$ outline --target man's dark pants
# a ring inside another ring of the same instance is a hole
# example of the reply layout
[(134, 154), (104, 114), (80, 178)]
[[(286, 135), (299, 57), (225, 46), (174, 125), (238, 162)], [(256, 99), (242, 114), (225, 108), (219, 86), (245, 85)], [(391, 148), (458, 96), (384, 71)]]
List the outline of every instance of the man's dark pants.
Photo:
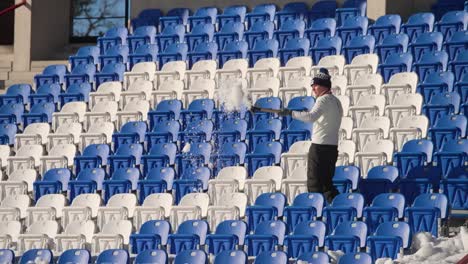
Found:
[(338, 154), (338, 150), (336, 145), (330, 145), (312, 144), (309, 150), (308, 156), (307, 177), (307, 186), (309, 192), (315, 192), (322, 193), (329, 204), (333, 199), (339, 192), (333, 184), (332, 179), (334, 175), (335, 171), (335, 164), (337, 160)]

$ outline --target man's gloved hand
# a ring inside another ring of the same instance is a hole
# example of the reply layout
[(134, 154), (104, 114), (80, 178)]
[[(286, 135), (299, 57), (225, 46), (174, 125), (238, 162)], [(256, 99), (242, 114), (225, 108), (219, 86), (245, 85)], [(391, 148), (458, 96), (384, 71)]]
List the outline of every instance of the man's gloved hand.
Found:
[(280, 116), (288, 116), (292, 115), (292, 110), (286, 108), (284, 108), (282, 109), (278, 112), (279, 117)]
[(262, 111), (261, 110), (261, 108), (254, 106), (253, 106), (249, 109), (254, 113)]

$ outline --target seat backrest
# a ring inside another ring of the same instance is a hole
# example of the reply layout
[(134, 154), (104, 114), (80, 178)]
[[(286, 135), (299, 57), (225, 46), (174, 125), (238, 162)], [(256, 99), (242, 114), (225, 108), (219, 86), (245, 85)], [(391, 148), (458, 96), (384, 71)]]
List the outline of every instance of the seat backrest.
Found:
[(425, 153), (428, 158), (432, 155), (434, 147), (432, 141), (423, 139), (415, 139), (413, 140), (407, 141), (403, 146), (401, 152), (421, 152)]
[(64, 195), (60, 194), (48, 194), (41, 196), (36, 202), (36, 207), (51, 207), (61, 211), (61, 210), (66, 204), (66, 199)]
[(132, 189), (136, 189), (138, 179), (140, 178), (140, 173), (138, 168), (119, 168), (114, 171), (112, 175), (112, 180), (126, 180), (131, 182), (132, 184)]
[(357, 216), (361, 215), (364, 204), (364, 197), (359, 193), (343, 193), (345, 194), (340, 194), (335, 197), (332, 202), (331, 206), (343, 206), (352, 207), (356, 209), (357, 211)]
[(338, 235), (349, 236), (355, 236), (359, 238), (360, 238), (361, 244), (361, 245), (366, 243), (365, 242), (367, 235), (367, 226), (364, 222), (358, 221), (350, 222), (352, 221), (348, 221), (338, 224), (333, 232), (333, 234)]
[(97, 258), (96, 263), (114, 263), (119, 264), (128, 263), (129, 257), (129, 255), (127, 251), (123, 249), (107, 249), (100, 253), (98, 257)]
[(140, 121), (131, 121), (133, 122), (128, 122), (123, 125), (120, 131), (122, 133), (137, 133), (140, 137), (140, 139), (144, 138), (144, 135), (147, 131), (147, 126), (146, 122)]
[(169, 235), (171, 232), (171, 227), (169, 222), (165, 220), (150, 220), (143, 223), (143, 224), (140, 228), (139, 234), (149, 234), (147, 235), (155, 234), (159, 235), (162, 244), (167, 244), (167, 239)]
[(196, 263), (206, 263), (207, 259), (206, 253), (202, 250), (186, 250), (179, 252), (176, 256), (173, 263), (175, 264)]
[(209, 204), (209, 198), (208, 194), (204, 193), (188, 193), (182, 197), (179, 203), (179, 205), (190, 206), (198, 206), (201, 208), (202, 212), (206, 212)]
[(378, 128), (382, 129), (385, 138), (387, 136), (390, 128), (390, 120), (388, 117), (384, 116), (369, 116), (364, 119), (359, 127), (360, 128)]
[(426, 32), (421, 34), (415, 39), (414, 44), (435, 44), (437, 50), (440, 50), (443, 41), (443, 37), (442, 33), (438, 32)]
[(167, 254), (165, 250), (155, 249), (148, 249), (141, 252), (136, 256), (135, 261), (136, 264), (151, 263), (166, 263), (167, 261)]
[(286, 197), (284, 194), (280, 193), (263, 193), (257, 197), (255, 201), (255, 205), (266, 206), (270, 206), (276, 208), (278, 216), (279, 216), (283, 215), (283, 211), (286, 204)]
[(295, 206), (303, 206), (310, 207), (308, 206), (315, 208), (317, 212), (317, 215), (322, 215), (322, 210), (325, 204), (324, 196), (320, 193), (302, 193), (298, 195), (297, 195), (294, 200), (292, 205)]
[(217, 225), (216, 229), (215, 234), (230, 234), (235, 235), (238, 239), (238, 243), (242, 245), (244, 241), (244, 237), (246, 236), (247, 229), (247, 225), (244, 221), (238, 220), (225, 220), (223, 221)]
[(453, 152), (463, 152), (468, 154), (468, 140), (466, 139), (460, 139), (458, 140), (449, 140), (445, 142), (444, 143), (442, 147), (442, 151)]
[(427, 12), (425, 13), (418, 13), (414, 14), (408, 18), (407, 25), (413, 25), (424, 24), (428, 26), (428, 31), (433, 31), (433, 27), (435, 19), (434, 14)]
[(46, 221), (36, 221), (31, 224), (27, 229), (26, 234), (46, 234), (49, 238), (54, 238), (57, 233), (59, 229), (59, 226), (57, 222), (53, 220), (48, 220)]
[(184, 73), (187, 67), (187, 65), (185, 61), (169, 61), (171, 62), (167, 62), (162, 66), (161, 71), (172, 72), (180, 72)]
[(129, 215), (133, 215), (133, 211), (135, 207), (136, 205), (137, 207), (137, 200), (136, 195), (129, 193), (118, 193), (120, 194), (115, 194), (110, 197), (108, 201), (106, 206), (109, 207), (118, 207), (122, 208), (123, 207), (128, 209), (129, 213)]
[(297, 142), (293, 143), (289, 149), (288, 153), (307, 153), (309, 150), (311, 144), (313, 144), (309, 141), (295, 141)]
[(85, 249), (70, 249), (61, 253), (57, 263), (59, 264), (74, 263), (86, 263), (90, 262), (90, 258), (91, 258), (89, 251)]
[(411, 240), (410, 239), (410, 228), (408, 224), (409, 223), (398, 221), (394, 221), (390, 222), (384, 222), (380, 224), (379, 225), (376, 230), (375, 235), (378, 236), (396, 236), (402, 238), (403, 248), (408, 248)]
[(333, 177), (333, 180), (338, 181), (351, 181), (352, 185), (352, 189), (356, 189), (357, 187), (358, 181), (360, 177), (360, 171), (358, 167), (349, 165), (350, 166), (339, 166), (335, 168), (335, 173)]
[(371, 206), (380, 207), (392, 207), (397, 209), (399, 218), (403, 216), (404, 211), (405, 207), (405, 197), (403, 194), (399, 193), (382, 193), (375, 196), (373, 200)]
[(53, 259), (53, 255), (50, 249), (31, 249), (24, 252), (19, 261), (19, 263), (52, 263)]
[(189, 220), (182, 222), (179, 226), (177, 230), (177, 234), (194, 234), (198, 236), (200, 240), (200, 244), (203, 245), (205, 244), (206, 236), (209, 232), (209, 227), (207, 222), (203, 220)]
[(241, 250), (224, 250), (217, 254), (214, 260), (214, 264), (224, 264), (239, 263), (243, 263), (247, 262), (247, 256), (245, 252)]
[(467, 119), (465, 116), (459, 115), (443, 115), (438, 119), (436, 123), (436, 127), (443, 128), (456, 128), (460, 129), (461, 135), (463, 138), (465, 134), (466, 136)]
[(153, 62), (140, 62), (136, 64), (133, 67), (131, 72), (140, 73), (142, 73), (146, 72), (153, 76), (156, 70), (156, 64)]
[(391, 162), (393, 154), (394, 147), (394, 143), (390, 140), (384, 140), (386, 139), (382, 140), (377, 140), (369, 142), (366, 144), (363, 151), (366, 152), (382, 152), (386, 153), (388, 162)]
[(372, 263), (372, 259), (370, 255), (367, 253), (359, 252), (357, 253), (348, 253), (341, 256), (338, 261), (338, 264), (345, 264), (349, 263), (360, 264), (370, 264)]
[(63, 187), (63, 188), (67, 188), (69, 180), (70, 180), (71, 176), (71, 172), (69, 169), (65, 168), (53, 168), (55, 169), (50, 169), (44, 173), (44, 174), (42, 178), (43, 181), (56, 181), (62, 183)]
[(157, 144), (153, 144), (150, 150), (149, 156), (150, 155), (166, 155), (170, 157), (175, 157), (175, 156), (177, 152), (177, 148), (176, 144), (172, 143), (159, 143)]
[(76, 207), (85, 206), (89, 207), (93, 210), (97, 210), (97, 209), (101, 204), (102, 201), (100, 196), (96, 193), (84, 193), (75, 197), (72, 202), (70, 206), (72, 207)]
[(364, 34), (364, 36), (367, 32), (368, 22), (368, 18), (363, 16), (351, 16), (347, 18), (346, 18), (343, 23), (341, 27), (342, 28), (359, 28), (362, 30), (362, 34)]
[(197, 79), (192, 82), (191, 81), (190, 89), (191, 91), (198, 90), (203, 90), (207, 91), (211, 94), (214, 92), (216, 85), (214, 80), (212, 79)]
[(264, 251), (262, 252), (256, 256), (256, 260), (255, 263), (272, 263), (276, 264), (283, 263), (287, 263), (288, 259), (288, 258), (287, 254), (283, 251)]

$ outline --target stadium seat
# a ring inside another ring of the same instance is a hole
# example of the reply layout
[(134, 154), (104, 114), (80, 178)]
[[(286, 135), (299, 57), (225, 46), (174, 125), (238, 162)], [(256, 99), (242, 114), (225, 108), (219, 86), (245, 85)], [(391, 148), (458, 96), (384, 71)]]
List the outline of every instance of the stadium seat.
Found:
[(192, 29), (190, 33), (185, 34), (185, 41), (188, 45), (188, 47), (189, 51), (193, 51), (197, 46), (198, 45), (204, 42), (209, 42), (213, 41), (213, 37), (215, 29), (213, 24), (209, 23), (207, 24), (196, 24)]
[[(238, 245), (242, 246), (244, 243), (245, 237), (247, 233), (247, 226), (245, 222), (238, 220), (225, 220), (216, 226), (216, 229), (214, 233), (208, 235), (206, 239), (206, 243), (209, 249), (209, 253), (217, 256), (221, 254), (226, 254), (222, 252), (236, 249)], [(236, 255), (241, 253), (236, 252)], [(244, 259), (246, 256), (244, 253)]]
[(80, 64), (74, 67), (71, 72), (65, 75), (65, 81), (66, 87), (68, 87), (73, 84), (77, 84), (93, 82), (94, 80), (94, 76), (96, 72), (96, 66), (93, 64), (87, 63), (89, 64)]
[(115, 81), (122, 82), (123, 80), (123, 75), (125, 71), (126, 67), (125, 64), (121, 63), (109, 63), (104, 66), (98, 74), (97, 72), (94, 76), (95, 80), (95, 86), (98, 87), (102, 83), (111, 81)]
[(110, 174), (112, 175), (115, 170), (125, 168), (131, 168), (136, 166), (136, 164), (140, 164), (141, 157), (143, 153), (143, 148), (141, 144), (133, 143), (131, 144), (123, 144), (116, 149), (114, 155), (109, 156), (108, 163), (110, 167)]
[(370, 264), (372, 263), (372, 259), (370, 255), (366, 253), (358, 252), (360, 253), (350, 253), (342, 255), (338, 260), (338, 264)]
[(261, 5), (257, 5), (253, 8), (251, 12), (246, 15), (247, 25), (248, 28), (250, 28), (257, 22), (270, 21), (274, 21), (274, 19), (276, 11), (276, 6), (273, 4), (259, 4)]
[(278, 25), (277, 24), (278, 28), (273, 34), (273, 38), (277, 40), (279, 44), (279, 48), (284, 48), (287, 42), (292, 39), (298, 38), (302, 38), (304, 35), (305, 26), (305, 22), (302, 20), (293, 19), (289, 19), (285, 20), (280, 23), (279, 23), (282, 19), (280, 18), (282, 14), (278, 13), (276, 15), (278, 19), (277, 22), (278, 23), (282, 25)]
[(368, 246), (370, 250), (370, 254), (373, 259), (383, 258), (387, 258), (396, 259), (403, 248), (408, 248), (410, 244), (410, 229), (409, 225), (405, 222), (387, 222), (379, 225), (374, 235), (368, 237), (367, 240)]
[[(425, 53), (421, 56), (420, 60), (413, 64), (413, 69), (418, 75), (420, 80), (425, 80), (426, 76), (431, 73), (436, 72), (447, 71), (448, 56), (445, 51), (435, 51), (433, 52), (429, 52)], [(454, 71), (456, 78), (458, 72)]]
[[(299, 224), (322, 216), (323, 207), (325, 206), (325, 201), (323, 195), (319, 193), (301, 193), (296, 196), (290, 206), (285, 207), (284, 211), (284, 215), (288, 226), (288, 230), (293, 230)], [(323, 246), (323, 240), (319, 240), (319, 247)]]
[[(84, 193), (72, 198), (74, 198), (69, 206), (63, 208), (63, 213), (61, 221), (61, 226), (67, 227), (71, 223), (76, 221), (81, 222), (85, 222), (92, 219), (97, 217), (99, 207), (101, 204), (101, 198), (99, 194), (95, 193), (89, 194)], [(92, 235), (94, 232), (94, 223), (90, 229), (87, 233)], [(88, 236), (87, 238), (92, 238)], [(90, 239), (87, 240), (90, 242)]]
[(360, 172), (358, 168), (354, 166), (339, 166), (335, 168), (335, 172), (333, 178), (333, 183), (334, 185), (340, 193), (348, 193), (357, 190), (358, 182), (360, 174), (359, 175)]
[(346, 0), (341, 7), (336, 9), (336, 14), (337, 24), (340, 26), (345, 24), (346, 19), (350, 17), (361, 16), (366, 16), (367, 3), (366, 1), (358, 0)]
[(342, 25), (336, 28), (336, 35), (340, 37), (342, 40), (343, 46), (347, 46), (354, 37), (359, 36), (367, 35), (368, 21), (367, 17), (357, 16), (353, 16), (355, 17), (349, 17), (344, 21)]
[(249, 61), (251, 67), (259, 60), (263, 58), (266, 58), (277, 57), (278, 50), (279, 48), (279, 44), (277, 40), (273, 39), (258, 39), (257, 41), (256, 39), (254, 46), (247, 53)]
[(196, 10), (192, 16), (189, 16), (188, 21), (189, 25), (192, 30), (195, 26), (200, 25), (212, 25), (216, 23), (216, 18), (218, 11), (216, 7), (201, 7)]
[(449, 115), (447, 116), (441, 116), (435, 125), (429, 129), (429, 133), (432, 143), (433, 141), (435, 151), (440, 150), (445, 142), (451, 139), (455, 140), (459, 138), (462, 138), (466, 136), (467, 118), (461, 115)]
[(106, 54), (107, 50), (114, 46), (119, 45), (125, 45), (128, 34), (127, 28), (123, 27), (115, 27), (110, 29), (105, 32), (104, 36), (100, 37), (98, 37), (97, 42), (98, 46), (100, 50), (100, 55)]
[(447, 93), (453, 91), (454, 78), (454, 74), (448, 70), (444, 72), (437, 72), (431, 73), (426, 76), (424, 80), (421, 81), (417, 87), (417, 91), (423, 95), (424, 103), (427, 104), (432, 100), (433, 95), (438, 94)]
[(459, 53), (464, 50), (466, 44), (468, 39), (468, 33), (465, 31), (457, 31), (459, 32), (454, 32), (450, 39), (449, 39), (444, 42), (444, 48), (448, 54), (451, 61), (457, 57), (458, 53)]
[(161, 17), (160, 20), (161, 28), (163, 31), (165, 27), (176, 25), (187, 25), (188, 21), (188, 18), (192, 11), (188, 8), (173, 8), (168, 11), (165, 16)]
[(325, 231), (326, 227), (324, 223), (320, 221), (306, 221), (298, 224), (294, 229), (293, 234), (285, 236), (285, 245), (288, 249), (288, 257), (292, 258), (296, 258), (306, 253), (315, 251), (317, 247), (323, 246), (325, 235)]
[(446, 195), (451, 206), (451, 213), (455, 215), (456, 214), (463, 214), (463, 210), (467, 209), (466, 191), (463, 186), (466, 186), (466, 182), (467, 166), (459, 166), (461, 167), (453, 168), (450, 172), (446, 177), (441, 180), (440, 187), (442, 192)]
[(409, 39), (407, 35), (405, 34), (393, 34), (386, 36), (380, 43), (375, 46), (375, 50), (379, 57), (381, 62), (385, 62), (389, 56), (389, 55), (397, 53), (406, 53), (408, 48)]
[(25, 252), (24, 252), (20, 259), (19, 258), (19, 263), (27, 263), (31, 262), (38, 261), (45, 263), (52, 263), (53, 259), (53, 255), (51, 250), (47, 249), (31, 249)]
[(286, 198), (284, 194), (280, 193), (262, 193), (255, 199), (255, 203), (253, 205), (246, 208), (246, 217), (250, 231), (255, 230), (262, 222), (267, 221), (274, 220), (283, 215), (284, 207), (286, 204)]
[(67, 250), (78, 248), (84, 248), (87, 243), (91, 243), (95, 228), (95, 224), (91, 219), (86, 221), (74, 221), (70, 223), (65, 227), (64, 231), (60, 234), (56, 235), (55, 240), (56, 247), (54, 251), (56, 253), (61, 253)]
[(372, 199), (372, 203), (368, 207), (364, 208), (363, 214), (363, 218), (366, 223), (368, 228), (369, 234), (373, 234), (381, 223), (396, 221), (403, 218), (404, 214), (405, 204), (405, 195), (398, 193), (380, 193)]
[(198, 62), (199, 61), (211, 60), (215, 60), (217, 58), (218, 46), (215, 42), (203, 42), (199, 44), (192, 50), (192, 51), (188, 53), (189, 66), (193, 68), (194, 64)]
[(332, 36), (330, 37), (324, 37), (318, 40), (315, 46), (311, 46), (309, 52), (313, 62), (319, 62), (318, 64), (320, 65), (320, 61), (327, 56), (336, 55), (340, 54), (342, 45), (342, 39), (337, 36)]
[[(158, 60), (158, 64), (164, 66), (166, 63), (174, 61), (186, 61), (188, 50), (188, 45), (185, 43), (172, 43), (167, 46), (163, 51), (159, 52), (157, 56)], [(182, 77), (181, 75), (180, 78)]]
[(155, 250), (147, 250), (143, 251), (136, 256), (135, 260), (135, 264), (154, 263), (166, 263), (168, 257), (166, 252), (163, 250), (157, 249)]
[(120, 63), (126, 64), (128, 59), (129, 49), (130, 48), (126, 45), (117, 45), (110, 47), (106, 52), (106, 53), (99, 56), (99, 60), (101, 68), (102, 69), (107, 65), (113, 63), (115, 64)]
[(413, 203), (412, 207), (406, 208), (405, 212), (405, 216), (410, 227), (410, 233), (413, 234), (420, 232), (429, 232), (435, 237), (439, 237), (439, 232), (438, 223), (439, 219), (443, 220), (447, 218), (448, 214), (448, 202), (447, 198), (444, 194), (434, 193), (428, 193), (417, 196)]
[(401, 27), (401, 32), (407, 34), (410, 40), (410, 42), (414, 42), (415, 39), (421, 34), (427, 32), (432, 32), (433, 30), (434, 23), (435, 19), (434, 15), (431, 13), (418, 13), (411, 15), (408, 19), (406, 23), (404, 23)]
[(464, 11), (452, 11), (444, 14), (440, 20), (434, 24), (434, 30), (442, 33), (445, 41), (446, 40), (450, 39), (455, 32), (461, 32), (466, 30), (468, 22), (468, 14)]
[(345, 253), (354, 253), (359, 252), (359, 248), (366, 247), (367, 226), (364, 222), (358, 221), (344, 221), (336, 226), (336, 227), (330, 235), (325, 238), (325, 243), (330, 250), (340, 250)]
[[(17, 126), (13, 124), (2, 124), (0, 127), (0, 141), (2, 145), (9, 145), (11, 146), (15, 144), (15, 138), (17, 135)], [(18, 146), (17, 150), (19, 148)]]
[(296, 20), (304, 20), (308, 10), (307, 4), (304, 2), (291, 2), (286, 4), (285, 4), (282, 9), (276, 12), (275, 17), (278, 29), (279, 28), (280, 28), (287, 22), (285, 21)]
[(344, 45), (343, 43), (343, 46), (342, 53), (346, 59), (346, 62), (351, 63), (354, 57), (358, 55), (370, 53), (374, 53), (375, 42), (375, 38), (371, 35), (365, 35), (361, 36), (357, 35), (359, 36), (355, 36), (349, 40), (348, 44)]
[(209, 200), (208, 194), (204, 193), (189, 193), (185, 195), (180, 200), (177, 206), (172, 206), (169, 219), (170, 219), (171, 227), (175, 229), (184, 221), (187, 219), (195, 220), (199, 220), (206, 216), (208, 208)]
[(196, 263), (206, 263), (208, 258), (206, 254), (203, 250), (184, 250), (176, 255), (173, 263), (175, 264)]
[(76, 54), (69, 57), (69, 61), (71, 65), (71, 69), (73, 70), (77, 65), (85, 64), (98, 64), (98, 57), (100, 53), (100, 51), (99, 47), (95, 46), (84, 46), (79, 48)]
[(68, 188), (68, 183), (71, 177), (71, 171), (65, 168), (58, 168), (56, 169), (51, 169), (47, 171), (43, 176), (42, 174), (42, 180), (34, 182), (34, 193), (35, 195), (34, 200), (38, 200), (42, 196), (44, 195), (57, 193), (59, 194), (65, 192)]
[(247, 12), (247, 7), (244, 5), (232, 5), (234, 6), (229, 6), (225, 7), (222, 14), (218, 14), (216, 18), (218, 23), (219, 23), (219, 28), (223, 28), (226, 24), (235, 22), (244, 23), (246, 14)]
[(368, 33), (372, 34), (375, 38), (377, 44), (380, 44), (386, 37), (390, 35), (400, 33), (401, 19), (400, 15), (388, 14), (390, 15), (385, 15), (378, 17), (374, 24), (370, 25), (368, 29)]
[(408, 141), (404, 144), (402, 150), (395, 154), (395, 161), (401, 177), (407, 176), (409, 171), (414, 167), (418, 166), (422, 166), (427, 163), (432, 163), (433, 143), (429, 140), (415, 140), (417, 139)]
[(258, 225), (255, 229), (254, 233), (246, 236), (246, 240), (245, 242), (247, 246), (247, 252), (248, 256), (254, 256), (261, 257), (258, 255), (264, 252), (268, 252), (269, 250), (273, 250), (278, 246), (283, 245), (283, 243), (286, 231), (286, 226), (283, 221), (274, 220), (272, 221), (266, 220), (258, 224)]
[(130, 258), (129, 254), (126, 250), (122, 249), (107, 249), (103, 251), (102, 251), (97, 258), (96, 262), (97, 264), (112, 263), (121, 264), (128, 263), (128, 262)]
[[(139, 27), (134, 28), (134, 29), (131, 36), (127, 36), (127, 41), (129, 48), (130, 54), (135, 53), (137, 49), (141, 46), (155, 43), (155, 38), (157, 30), (157, 25), (147, 25)], [(159, 21), (157, 21), (158, 23), (159, 25)]]
[(178, 43), (184, 43), (185, 28), (183, 25), (177, 24), (178, 25), (165, 26), (164, 28), (159, 35), (155, 38), (156, 42), (158, 45), (159, 51), (165, 51), (167, 47), (173, 44)]
[[(449, 65), (451, 70), (455, 75), (455, 80), (460, 81), (458, 80), (462, 80), (463, 76), (466, 75), (466, 67), (468, 63), (468, 51), (465, 50), (458, 53), (454, 60), (451, 61)], [(446, 55), (445, 53), (444, 51), (444, 55)]]
[(152, 193), (144, 198), (143, 202), (140, 196), (140, 202), (141, 206), (136, 206), (134, 212), (133, 224), (135, 229), (139, 229), (145, 222), (152, 220), (161, 220), (168, 219), (171, 212), (172, 207), (173, 203), (173, 198), (171, 194), (167, 193)]
[[(403, 72), (407, 72), (411, 71), (411, 66), (413, 62), (412, 55), (407, 52), (405, 53), (393, 53), (387, 56), (384, 63), (381, 63), (378, 68), (378, 72), (382, 75), (385, 83), (389, 82), (390, 78), (394, 75)], [(421, 79), (421, 77), (418, 73), (419, 79)]]
[[(309, 25), (315, 21), (324, 18), (335, 18), (335, 11), (337, 7), (337, 5), (336, 1), (332, 1), (329, 0), (325, 1), (318, 1), (313, 4), (308, 14), (308, 17)], [(335, 34), (330, 34), (333, 35)]]
[[(361, 194), (357, 193), (343, 193), (345, 194), (340, 194), (335, 197), (330, 205), (327, 206), (323, 211), (323, 217), (326, 217), (327, 234), (331, 234), (335, 229), (338, 225), (346, 221), (354, 221), (354, 219), (362, 217), (362, 213), (364, 205), (364, 198)], [(367, 227), (366, 232), (367, 234)]]
[(245, 252), (240, 250), (224, 250), (217, 254), (214, 260), (214, 264), (228, 264), (243, 263), (247, 262), (247, 256)]
[(56, 221), (50, 220), (43, 221), (36, 221), (27, 227), (26, 231), (18, 236), (18, 254), (22, 254), (31, 249), (35, 252), (34, 248), (40, 248), (50, 252), (47, 248), (48, 248), (49, 243), (53, 240), (59, 229), (59, 226)]
[(46, 67), (45, 67), (41, 74), (38, 74), (34, 76), (36, 87), (39, 87), (45, 84), (55, 84), (53, 83), (62, 84), (64, 81), (64, 77), (67, 72), (68, 74), (68, 71), (66, 65), (50, 65)]
[(45, 102), (51, 102), (55, 104), (57, 104), (59, 100), (59, 96), (62, 91), (61, 87), (59, 83), (49, 83), (39, 86), (36, 90), (36, 94), (33, 94), (29, 95), (29, 99), (31, 106), (32, 106), (38, 103)]
[(57, 263), (61, 264), (72, 263), (86, 263), (90, 261), (91, 257), (89, 252), (85, 249), (71, 249), (63, 252), (61, 254), (57, 262)]
[[(313, 20), (310, 25), (310, 26), (306, 29), (304, 33), (307, 38), (309, 39), (311, 47), (315, 47), (318, 41), (323, 38), (328, 37), (334, 36), (335, 35), (336, 27), (336, 21), (332, 18), (319, 18), (321, 19)], [(330, 1), (325, 1), (328, 2), (332, 2)]]

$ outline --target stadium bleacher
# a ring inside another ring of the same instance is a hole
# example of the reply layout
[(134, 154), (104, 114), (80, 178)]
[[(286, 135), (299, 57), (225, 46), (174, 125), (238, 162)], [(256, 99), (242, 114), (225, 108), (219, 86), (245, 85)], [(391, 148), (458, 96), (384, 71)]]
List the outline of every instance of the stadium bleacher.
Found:
[[(144, 10), (132, 22), (132, 28), (113, 28), (99, 38), (95, 46), (83, 47), (69, 58), (69, 65), (51, 65), (34, 78), (35, 85), (21, 84), (10, 86), (0, 98), (0, 159), (2, 180), (0, 186), (0, 263), (54, 263), (166, 263), (169, 259), (177, 263), (274, 263), (305, 261), (309, 263), (330, 263), (329, 251), (344, 251), (337, 263), (371, 263), (380, 258), (395, 259), (410, 252), (412, 236), (419, 232), (429, 232), (435, 237), (447, 235), (449, 218), (468, 218), (468, 32), (468, 2), (438, 0), (431, 12), (413, 14), (406, 22), (398, 15), (385, 15), (372, 22), (366, 15), (366, 0), (347, 0), (341, 7), (333, 0), (321, 0), (310, 8), (303, 2), (290, 2), (281, 9), (272, 4), (258, 5), (249, 11), (246, 6), (226, 6), (222, 12), (213, 6), (194, 10), (175, 8), (165, 14), (157, 9)], [(228, 112), (220, 94), (228, 83), (242, 84), (255, 106), (275, 109), (310, 110), (315, 101), (309, 88), (311, 77), (323, 66), (333, 75), (333, 92), (340, 100), (345, 110), (340, 131), (339, 154), (334, 182), (341, 193), (329, 205), (320, 193), (308, 193), (306, 182), (307, 153), (313, 131), (311, 125), (269, 113), (252, 113), (247, 106)]]

